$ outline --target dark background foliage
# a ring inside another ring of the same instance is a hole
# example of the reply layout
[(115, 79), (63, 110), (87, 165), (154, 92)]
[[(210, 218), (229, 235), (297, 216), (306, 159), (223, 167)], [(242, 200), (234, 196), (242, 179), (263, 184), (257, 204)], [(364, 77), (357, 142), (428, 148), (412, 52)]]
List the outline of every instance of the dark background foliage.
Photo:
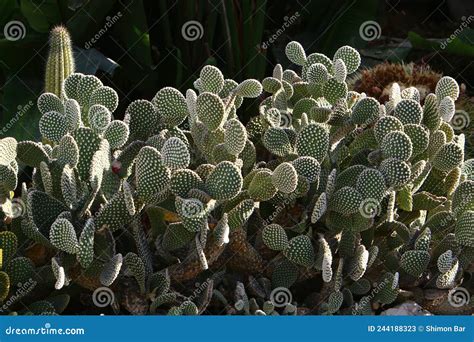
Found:
[[(25, 26), (24, 37), (13, 42), (2, 35), (0, 41), (0, 131), (2, 135), (13, 136), (20, 140), (36, 138), (39, 114), (34, 104), (43, 87), (44, 69), (48, 48), (48, 32), (52, 27), (62, 24), (70, 30), (74, 45), (77, 71), (99, 76), (104, 83), (116, 89), (120, 97), (119, 116), (129, 103), (138, 98), (150, 99), (161, 86), (174, 86), (184, 92), (197, 77), (196, 72), (205, 64), (216, 64), (227, 77), (239, 80), (250, 78), (262, 79), (276, 63), (288, 64), (283, 52), (287, 41), (298, 40), (310, 52), (319, 51), (331, 56), (340, 45), (349, 44), (360, 50), (363, 57), (363, 67), (370, 67), (386, 60), (397, 63), (413, 62), (422, 66), (430, 65), (434, 70), (454, 77), (464, 85), (468, 96), (472, 89), (474, 70), (474, 31), (470, 27), (474, 21), (473, 1), (458, 0), (299, 0), (293, 1), (237, 0), (179, 0), (0, 0), (0, 29), (15, 19)], [(363, 39), (359, 31), (366, 21), (376, 21), (381, 29), (379, 38), (368, 41)], [(203, 25), (197, 39), (191, 41), (183, 38), (183, 25), (192, 20)], [(243, 115), (248, 117), (255, 111), (255, 103), (245, 103)], [(470, 23), (459, 32), (462, 21)], [(450, 43), (443, 45), (453, 35)]]

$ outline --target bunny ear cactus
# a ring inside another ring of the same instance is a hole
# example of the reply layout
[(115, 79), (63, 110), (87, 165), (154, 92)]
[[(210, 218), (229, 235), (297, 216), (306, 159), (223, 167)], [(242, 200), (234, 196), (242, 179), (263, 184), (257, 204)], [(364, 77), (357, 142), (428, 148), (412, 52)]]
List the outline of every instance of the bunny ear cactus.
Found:
[[(124, 119), (124, 123), (128, 125), (130, 133), (129, 138), (135, 140), (146, 140), (151, 134), (153, 129), (159, 122), (159, 113), (165, 118), (165, 112), (160, 112), (157, 111), (158, 105), (145, 100), (135, 100), (127, 107)], [(164, 102), (164, 99), (160, 100)], [(166, 98), (162, 95), (160, 96)]]
[(66, 252), (70, 254), (76, 254), (78, 246), (77, 236), (73, 226), (67, 219), (61, 218), (55, 221), (51, 227), (50, 232), (50, 240), (53, 245), (58, 249), (62, 251)]
[[(474, 162), (464, 160), (464, 136), (450, 126), (459, 88), (454, 78), (442, 77), (434, 94), (427, 95), (422, 106), (419, 91), (413, 87), (402, 89), (395, 82), (385, 103), (349, 89), (347, 81), (362, 63), (358, 51), (346, 45), (337, 50), (332, 59), (320, 53), (307, 54), (300, 43), (290, 42), (284, 51), (295, 70), (276, 65), (271, 76), (261, 81), (250, 78), (239, 83), (225, 77), (217, 67), (208, 65), (202, 69), (194, 88), (185, 92), (168, 86), (158, 91), (152, 100), (135, 100), (126, 107), (123, 121), (113, 118), (119, 102), (117, 93), (94, 76), (72, 72), (61, 84), (61, 94), (48, 90), (39, 97), (40, 129), (44, 143), (0, 139), (0, 194), (4, 231), (0, 232), (0, 299), (6, 300), (15, 286), (39, 270), (48, 274), (38, 285), (67, 292), (72, 283), (92, 291), (101, 286), (111, 286), (118, 295), (113, 307), (132, 312), (131, 303), (139, 303), (145, 313), (195, 315), (222, 306), (231, 314), (284, 315), (303, 311), (306, 304), (295, 302), (312, 294), (328, 293), (316, 311), (325, 314), (372, 314), (372, 307), (393, 305), (406, 285), (447, 291), (461, 284), (473, 261), (474, 189)], [(281, 286), (296, 291), (309, 283), (311, 293), (295, 294), (293, 302), (278, 308), (272, 301), (271, 292)], [(32, 182), (21, 186), (21, 197), (14, 198), (20, 165), (33, 167)], [(238, 118), (243, 101), (258, 101), (259, 109), (246, 125)], [(45, 259), (35, 262), (22, 255), (24, 241), (46, 250)], [(30, 312), (61, 312), (50, 301), (32, 298)], [(212, 273), (199, 295), (179, 284), (197, 283)]]
[(182, 140), (176, 137), (171, 137), (164, 143), (161, 152), (162, 157), (165, 165), (172, 170), (180, 169), (184, 169), (188, 167), (190, 162), (190, 154), (186, 145)]
[(141, 149), (136, 160), (136, 175), (137, 191), (144, 201), (149, 200), (157, 193), (163, 190), (169, 185), (171, 172), (164, 162), (160, 153), (152, 147), (145, 146)]
[[(177, 126), (185, 120), (188, 114), (187, 106), (185, 97), (175, 88), (168, 87), (160, 90), (155, 96), (152, 101), (157, 113), (163, 124), (173, 126)], [(153, 128), (152, 126), (147, 129)]]
[(0, 140), (0, 151), (1, 155), (0, 160), (0, 203), (3, 203), (5, 200), (10, 198), (10, 192), (14, 191), (17, 187), (18, 169), (18, 165), (16, 161), (17, 153), (17, 146), (18, 144), (16, 140), (12, 138), (5, 138)]
[(210, 65), (205, 65), (202, 69), (200, 73), (200, 80), (201, 86), (200, 88), (201, 92), (210, 92), (215, 94), (219, 94), (223, 88), (225, 82), (224, 77), (222, 73), (219, 69), (215, 67)]
[(224, 200), (234, 198), (241, 190), (243, 181), (240, 169), (234, 164), (228, 161), (223, 161), (217, 165), (211, 172), (206, 179), (206, 186), (207, 190), (212, 197), (218, 200)]
[(10, 280), (8, 274), (2, 271), (0, 271), (0, 298), (2, 301), (6, 299), (10, 291)]
[(11, 295), (10, 299), (12, 304), (29, 294), (32, 289), (30, 286), (26, 287), (19, 293), (17, 288), (21, 288), (23, 283), (29, 283), (32, 279), (37, 271), (32, 261), (26, 257), (15, 257), (19, 250), (19, 239), (12, 231), (1, 231), (0, 235), (0, 298), (3, 302)]
[(313, 247), (311, 241), (309, 237), (305, 235), (300, 235), (293, 238), (289, 241), (287, 246), (284, 251), (284, 255), (291, 261), (299, 265), (307, 267), (311, 267), (314, 261), (314, 252)]
[(289, 243), (287, 235), (284, 229), (280, 225), (276, 224), (272, 224), (265, 227), (262, 232), (262, 238), (265, 245), (269, 248), (273, 250), (282, 251), (288, 248)]

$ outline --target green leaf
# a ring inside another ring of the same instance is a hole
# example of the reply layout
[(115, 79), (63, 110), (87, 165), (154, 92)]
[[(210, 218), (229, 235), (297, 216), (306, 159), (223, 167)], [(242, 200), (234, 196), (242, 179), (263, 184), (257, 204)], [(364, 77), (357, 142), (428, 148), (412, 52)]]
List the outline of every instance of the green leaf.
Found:
[(121, 15), (117, 22), (113, 26), (112, 30), (114, 34), (127, 50), (127, 55), (142, 66), (151, 67), (152, 64), (149, 31), (145, 9), (143, 5), (143, 1), (139, 0), (137, 1), (133, 1), (127, 4), (127, 9), (120, 11)]
[(59, 9), (58, 2), (57, 0), (46, 0), (42, 1), (26, 0), (21, 0), (21, 11), (28, 21), (29, 25), (36, 31), (45, 33), (49, 31), (51, 25), (59, 23), (61, 20)]
[[(81, 37), (88, 40), (96, 34), (99, 30), (104, 28), (104, 23), (106, 16), (110, 13), (117, 14), (112, 11), (113, 6), (117, 3), (117, 0), (104, 0), (100, 1), (87, 1), (85, 5), (76, 13), (71, 17), (67, 24), (70, 31), (75, 33), (73, 37)], [(90, 14), (93, 13), (93, 16)]]
[[(24, 74), (17, 77), (8, 77), (3, 87), (0, 99), (2, 114), (0, 114), (0, 138), (7, 136), (15, 137), (18, 141), (27, 140), (37, 141), (39, 134), (38, 123), (41, 116), (35, 105), (36, 101), (36, 95), (40, 92), (39, 84), (34, 85), (32, 80), (23, 78)], [(0, 51), (3, 49), (0, 46)]]
[(445, 39), (426, 39), (414, 32), (408, 32), (408, 38), (412, 44), (415, 48), (431, 50), (444, 51), (447, 53), (463, 56), (474, 57), (474, 45), (465, 42), (457, 37), (453, 39), (449, 38)]
[[(366, 21), (375, 19), (379, 2), (376, 0), (363, 0), (355, 1), (349, 0), (336, 2), (329, 0), (326, 5), (315, 1), (317, 8), (309, 9), (313, 22), (318, 22), (318, 28), (323, 31), (323, 37), (319, 52), (331, 55), (341, 46), (348, 44), (355, 47), (360, 46), (365, 46), (366, 42), (358, 34), (360, 26)], [(321, 13), (322, 17), (320, 21), (313, 17), (312, 13)], [(321, 11), (322, 8), (326, 8), (326, 10)], [(347, 40), (351, 37), (350, 41)]]

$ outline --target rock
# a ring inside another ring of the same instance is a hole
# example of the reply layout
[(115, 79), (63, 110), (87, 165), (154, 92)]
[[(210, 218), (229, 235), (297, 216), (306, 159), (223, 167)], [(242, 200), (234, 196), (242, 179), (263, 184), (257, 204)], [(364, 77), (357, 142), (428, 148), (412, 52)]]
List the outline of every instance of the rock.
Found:
[(392, 316), (430, 316), (433, 314), (428, 311), (424, 309), (418, 304), (415, 302), (413, 302), (409, 301), (411, 302), (406, 302), (395, 307), (389, 309), (382, 312), (381, 315)]

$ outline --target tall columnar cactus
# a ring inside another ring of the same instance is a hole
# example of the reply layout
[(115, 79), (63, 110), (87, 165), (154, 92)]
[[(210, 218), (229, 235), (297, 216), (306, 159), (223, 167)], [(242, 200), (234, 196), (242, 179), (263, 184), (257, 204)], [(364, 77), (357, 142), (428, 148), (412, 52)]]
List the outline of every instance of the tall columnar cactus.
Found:
[(45, 85), (45, 92), (52, 93), (59, 97), (64, 97), (63, 88), (63, 83), (66, 78), (75, 72), (75, 65), (70, 35), (66, 27), (60, 26), (51, 29), (49, 47), (49, 51), (46, 64)]
[[(5, 138), (0, 140), (0, 190), (2, 229), (0, 236), (0, 300), (8, 299), (29, 276), (38, 281), (38, 286), (68, 293), (71, 283), (93, 291), (106, 285), (118, 294), (112, 308), (135, 314), (195, 315), (217, 308), (230, 314), (285, 315), (310, 313), (333, 314), (371, 314), (374, 307), (393, 305), (403, 299), (397, 295), (406, 287), (447, 291), (462, 284), (466, 274), (473, 273), (474, 249), (474, 160), (464, 160), (464, 136), (453, 130), (449, 122), (460, 89), (452, 77), (441, 78), (434, 94), (429, 94), (422, 105), (417, 88), (402, 89), (394, 83), (386, 103), (349, 89), (345, 80), (361, 65), (358, 51), (346, 45), (337, 50), (332, 59), (318, 52), (307, 55), (300, 43), (290, 42), (285, 50), (296, 70), (275, 66), (272, 76), (261, 81), (251, 79), (238, 83), (225, 77), (217, 67), (204, 66), (194, 88), (183, 92), (170, 86), (162, 89), (150, 100), (135, 100), (126, 108), (124, 121), (113, 119), (119, 96), (95, 76), (73, 73), (63, 81), (64, 94), (46, 92), (39, 97), (40, 131), (47, 144)], [(15, 304), (8, 310), (21, 313), (61, 313), (69, 299), (34, 298), (45, 291), (35, 291), (21, 300), (31, 302), (27, 309)], [(237, 112), (247, 98), (260, 100), (259, 112), (244, 126)], [(19, 162), (33, 168), (32, 183), (17, 186)], [(43, 258), (32, 261), (23, 254), (28, 245), (41, 246)], [(314, 307), (316, 295), (320, 304)]]

